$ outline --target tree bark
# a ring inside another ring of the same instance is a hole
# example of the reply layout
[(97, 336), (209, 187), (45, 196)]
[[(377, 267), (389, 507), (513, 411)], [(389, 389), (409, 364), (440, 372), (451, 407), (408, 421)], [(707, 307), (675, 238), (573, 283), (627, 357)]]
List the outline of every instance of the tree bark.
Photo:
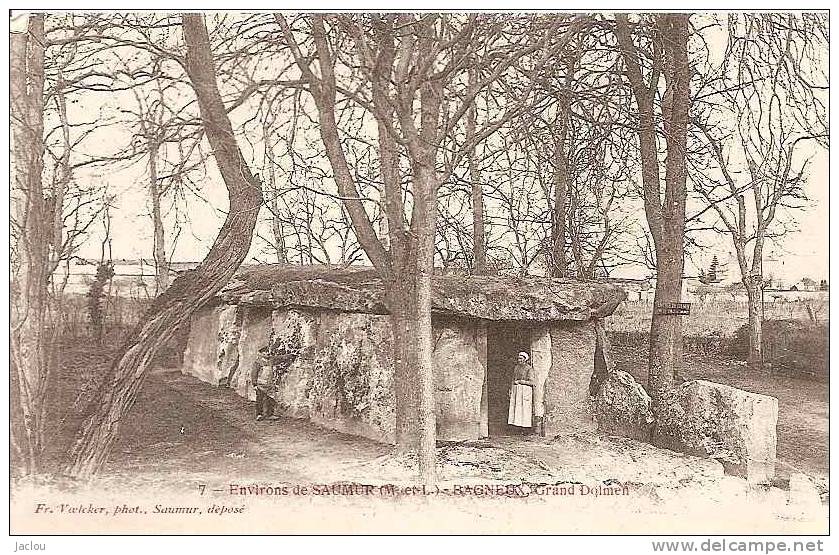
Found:
[(66, 472), (75, 477), (89, 477), (100, 469), (118, 435), (122, 419), (133, 404), (145, 378), (150, 362), (158, 348), (170, 338), (178, 326), (185, 323), (200, 306), (214, 296), (229, 280), (246, 256), (249, 249), (262, 200), (260, 184), (253, 176), (237, 145), (232, 127), (218, 90), (208, 33), (201, 15), (185, 14), (182, 18), (187, 51), (185, 68), (196, 92), (203, 126), (228, 192), (229, 204), (228, 214), (210, 251), (198, 267), (175, 280), (169, 288), (158, 297), (124, 346), (103, 383), (92, 412), (81, 427)]
[(165, 232), (161, 212), (161, 194), (158, 183), (157, 174), (158, 145), (153, 142), (149, 143), (149, 160), (148, 164), (150, 180), (150, 196), (152, 204), (152, 214), (154, 238), (153, 255), (155, 264), (156, 286), (155, 294), (159, 296), (169, 285), (168, 261), (165, 248)]
[[(431, 279), (433, 272), (439, 178), (436, 171), (436, 157), (440, 125), (441, 83), (434, 81), (420, 84), (420, 131), (416, 128), (414, 117), (414, 91), (396, 86), (397, 102), (389, 100), (396, 59), (393, 29), (394, 19), (383, 21), (376, 29), (378, 56), (375, 63), (369, 61), (360, 39), (356, 44), (360, 57), (374, 65), (369, 75), (372, 87), (373, 113), (377, 123), (380, 165), (385, 193), (385, 205), (389, 241), (379, 238), (360, 199), (358, 189), (344, 152), (335, 112), (336, 98), (335, 61), (326, 38), (323, 16), (312, 16), (311, 22), (320, 76), (316, 76), (300, 50), (284, 17), (276, 13), (275, 18), (281, 27), (297, 64), (308, 84), (318, 110), (320, 134), (335, 180), (359, 243), (388, 286), (388, 302), (394, 340), (393, 351), (395, 370), (394, 382), (397, 451), (417, 451), (421, 479), (426, 483), (434, 483), (436, 476), (436, 422), (434, 406), (433, 345), (431, 315)], [(399, 146), (394, 129), (394, 119), (398, 119), (407, 149), (414, 189), (410, 228), (406, 232), (399, 163)], [(407, 55), (422, 50), (423, 46), (414, 44), (409, 34), (398, 47), (405, 47)]]
[[(24, 473), (31, 474), (40, 471), (43, 440), (45, 399), (49, 374), (46, 313), (48, 301), (49, 259), (49, 242), (53, 238), (52, 215), (47, 213), (42, 180), (44, 146), (43, 135), (44, 88), (44, 15), (30, 15), (27, 33), (10, 33), (10, 106), (14, 146), (14, 194), (17, 198), (16, 223), (19, 227), (18, 249), (19, 261), (15, 283), (18, 290), (13, 293), (11, 340), (11, 381), (21, 419), (10, 427), (11, 441), (14, 451), (22, 460)], [(22, 436), (17, 432), (22, 427)]]
[(749, 276), (749, 278), (759, 277), (756, 279), (748, 279), (746, 286), (748, 301), (748, 320), (749, 340), (748, 365), (751, 370), (758, 372), (762, 372), (764, 359), (763, 355), (762, 334), (763, 310), (763, 297), (762, 280), (760, 276)]
[[(477, 145), (472, 143), (475, 136), (477, 115), (476, 99), (473, 99), (466, 113), (466, 142), (472, 144), (467, 153), (467, 158), (471, 187), (472, 218), (473, 254), (473, 274), (487, 274), (486, 257), (486, 237), (484, 217), (484, 204), (481, 181), (480, 170), (477, 163), (476, 156)], [(469, 72), (470, 86), (475, 82), (474, 70)]]
[(682, 316), (664, 313), (675, 303), (681, 302), (681, 290), (683, 266), (682, 236), (672, 232), (664, 235), (664, 241), (679, 241), (674, 247), (664, 246), (656, 249), (657, 269), (652, 321), (650, 331), (650, 342), (648, 380), (648, 392), (655, 403), (659, 403), (673, 387), (682, 359)]
[(416, 358), (414, 370), (417, 378), (419, 424), (417, 445), (420, 475), (425, 483), (432, 484), (436, 481), (436, 424), (433, 356), (434, 344), (431, 312), (432, 300), (432, 282), (434, 263), (437, 202), (436, 194), (437, 188), (436, 169), (433, 154), (429, 154), (416, 173), (417, 185), (415, 192), (415, 202), (423, 205), (415, 213), (415, 218), (422, 218), (419, 222), (412, 221), (412, 231), (417, 235), (416, 269), (416, 308), (414, 333), (408, 336), (408, 340), (416, 350)]
[(558, 111), (556, 121), (556, 134), (554, 140), (554, 187), (555, 185), (552, 228), (551, 275), (555, 277), (566, 277), (568, 272), (565, 250), (567, 223), (567, 209), (569, 177), (567, 139), (570, 116), (570, 102), (568, 96), (568, 91), (571, 85), (570, 77), (573, 65), (569, 63), (566, 67), (566, 76), (564, 87), (560, 92)]
[(644, 81), (638, 51), (635, 47), (626, 14), (617, 14), (616, 19), (616, 35), (626, 66), (626, 71), (639, 111), (639, 139), (645, 213), (655, 247), (656, 257), (656, 286), (650, 338), (648, 386), (655, 410), (672, 387), (682, 360), (682, 316), (669, 313), (673, 304), (681, 301), (681, 287), (684, 264), (684, 240), (686, 192), (686, 150), (688, 115), (690, 104), (690, 70), (687, 47), (689, 28), (687, 14), (656, 14), (657, 32), (653, 41), (654, 66), (661, 68), (666, 82), (666, 87), (661, 103), (666, 148), (664, 200), (661, 196), (660, 167), (656, 131), (654, 101), (658, 83), (658, 72), (654, 70), (649, 84)]

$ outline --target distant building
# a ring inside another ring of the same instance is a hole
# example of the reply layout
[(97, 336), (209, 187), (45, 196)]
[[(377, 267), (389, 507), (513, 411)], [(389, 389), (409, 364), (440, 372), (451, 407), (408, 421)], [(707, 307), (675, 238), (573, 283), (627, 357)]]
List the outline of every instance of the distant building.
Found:
[(642, 301), (653, 298), (654, 292), (654, 288), (650, 279), (613, 278), (601, 278), (599, 281), (615, 284), (623, 289), (627, 294), (627, 301)]
[[(116, 296), (139, 298), (148, 298), (154, 295), (155, 266), (152, 259), (113, 259), (114, 274), (111, 293)], [(66, 276), (67, 284), (63, 292), (70, 294), (86, 294), (96, 274), (96, 270), (99, 262), (79, 258), (72, 261), (68, 268), (62, 265), (55, 272), (54, 279), (56, 283), (62, 283)], [(195, 268), (200, 262), (170, 262), (169, 267), (170, 277), (175, 277), (180, 271)]]

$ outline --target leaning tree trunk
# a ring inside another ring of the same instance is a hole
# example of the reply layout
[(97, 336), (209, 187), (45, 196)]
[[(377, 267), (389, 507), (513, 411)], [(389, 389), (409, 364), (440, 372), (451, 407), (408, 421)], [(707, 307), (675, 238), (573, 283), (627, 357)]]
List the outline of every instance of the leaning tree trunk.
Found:
[(171, 337), (178, 326), (186, 322), (198, 307), (211, 298), (225, 285), (247, 255), (262, 199), (260, 185), (250, 171), (235, 141), (233, 130), (218, 90), (208, 34), (201, 15), (190, 14), (182, 16), (184, 36), (187, 46), (186, 69), (197, 95), (203, 126), (228, 192), (229, 204), (228, 215), (210, 251), (198, 267), (175, 280), (156, 300), (123, 348), (121, 354), (112, 366), (102, 386), (92, 412), (85, 420), (73, 449), (67, 473), (77, 477), (87, 477), (97, 472), (105, 461), (118, 434), (121, 422), (135, 400), (155, 352)]

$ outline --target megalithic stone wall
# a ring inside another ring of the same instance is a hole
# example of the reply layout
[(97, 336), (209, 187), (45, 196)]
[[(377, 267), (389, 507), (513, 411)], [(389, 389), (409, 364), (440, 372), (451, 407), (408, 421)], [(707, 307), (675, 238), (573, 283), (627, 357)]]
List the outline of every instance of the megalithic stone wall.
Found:
[[(228, 305), (200, 310), (194, 317), (182, 371), (213, 385), (226, 383), (242, 397), (254, 400), (255, 393), (249, 376), (260, 346), (290, 342), (299, 347), (299, 355), (282, 378), (275, 396), (279, 411), (291, 417), (307, 418), (328, 428), (389, 443), (394, 443), (395, 425), (391, 328), (389, 316), (328, 311), (311, 311)], [(481, 403), (485, 378), (485, 363), (481, 358), (479, 324), (471, 322), (436, 322), (435, 327), (435, 396), (438, 418), (438, 439), (455, 441), (481, 438), (483, 421)]]
[(241, 332), (241, 323), (242, 311), (236, 305), (224, 305), (219, 314), (219, 324), (217, 358), (217, 375), (215, 383), (219, 385), (228, 385), (239, 368), (239, 344)]
[(482, 408), (481, 404), (485, 380), (485, 365), (478, 350), (479, 332), (474, 324), (458, 324), (448, 323), (435, 329), (435, 345), (433, 355), (435, 379), (435, 403), (437, 423), (437, 435), (439, 440), (456, 441), (475, 439), (482, 437)]
[(595, 349), (595, 331), (593, 322), (569, 324), (557, 323), (550, 328), (551, 357), (551, 368), (545, 383), (545, 426), (547, 436), (573, 432), (592, 432), (596, 430), (589, 393), (589, 386), (593, 372)]
[(268, 308), (256, 307), (239, 307), (243, 312), (241, 330), (238, 347), (238, 366), (231, 379), (229, 386), (242, 396), (251, 400), (255, 400), (255, 391), (251, 383), (250, 373), (252, 367), (258, 356), (258, 350), (269, 343), (271, 332), (271, 312)]
[(229, 304), (199, 310), (191, 319), (189, 339), (184, 354), (182, 373), (192, 375), (212, 385), (218, 385), (225, 382), (229, 376), (238, 367), (238, 347), (240, 324), (237, 319), (238, 308)]
[[(287, 399), (289, 390), (293, 390), (296, 405), (289, 406), (293, 412), (300, 413), (304, 407), (308, 407), (309, 419), (326, 427), (392, 444), (395, 436), (395, 420), (390, 322), (387, 316), (333, 312), (315, 313), (303, 313), (303, 351), (284, 381), (281, 395)], [(290, 315), (285, 321), (291, 323), (295, 319)]]
[(534, 373), (533, 406), (533, 410), (534, 416), (541, 417), (545, 415), (545, 385), (552, 366), (552, 360), (551, 333), (548, 327), (536, 328), (531, 331), (531, 361)]

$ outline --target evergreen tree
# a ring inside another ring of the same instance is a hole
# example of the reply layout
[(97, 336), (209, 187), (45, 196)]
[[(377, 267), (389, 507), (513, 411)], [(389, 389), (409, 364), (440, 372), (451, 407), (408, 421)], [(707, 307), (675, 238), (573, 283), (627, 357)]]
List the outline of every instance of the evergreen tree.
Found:
[(718, 277), (718, 268), (719, 264), (718, 259), (716, 255), (714, 255), (711, 262), (708, 272), (707, 277), (707, 283), (717, 283), (720, 281)]

